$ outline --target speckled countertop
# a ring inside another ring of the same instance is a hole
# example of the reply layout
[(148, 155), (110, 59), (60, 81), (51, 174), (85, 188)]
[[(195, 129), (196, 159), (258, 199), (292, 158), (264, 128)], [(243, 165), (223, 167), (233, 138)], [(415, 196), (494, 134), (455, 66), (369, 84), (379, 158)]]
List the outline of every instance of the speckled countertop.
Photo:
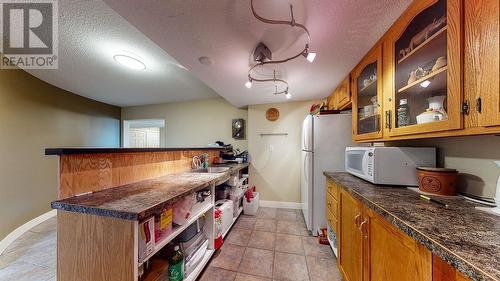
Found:
[(417, 192), (404, 188), (375, 185), (346, 173), (337, 173), (325, 172), (324, 175), (341, 185), (344, 189), (401, 230), (424, 245), (433, 253), (446, 261), (473, 280), (500, 280), (500, 217), (474, 209), (477, 204), (473, 204), (460, 197), (434, 197), (448, 205), (448, 207), (422, 200)]
[(51, 203), (52, 208), (61, 210), (113, 217), (131, 220), (141, 220), (151, 215), (157, 210), (162, 208), (176, 199), (191, 192), (200, 190), (243, 168), (248, 167), (248, 163), (242, 164), (226, 164), (231, 168), (223, 173), (193, 173), (189, 172), (169, 175), (153, 179), (138, 182), (108, 189), (88, 194), (55, 201)]

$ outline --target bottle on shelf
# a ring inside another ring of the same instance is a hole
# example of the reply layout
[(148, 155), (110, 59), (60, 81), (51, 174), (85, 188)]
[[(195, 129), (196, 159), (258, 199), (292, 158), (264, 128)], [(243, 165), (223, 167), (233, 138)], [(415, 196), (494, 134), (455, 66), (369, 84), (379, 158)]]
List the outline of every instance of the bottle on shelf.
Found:
[(182, 281), (184, 278), (184, 256), (179, 246), (175, 246), (173, 251), (175, 251), (173, 255), (169, 260), (169, 267), (168, 271), (169, 277), (169, 281)]
[(410, 125), (410, 110), (407, 99), (402, 99), (401, 98), (400, 103), (397, 109), (397, 123), (398, 127), (401, 127)]

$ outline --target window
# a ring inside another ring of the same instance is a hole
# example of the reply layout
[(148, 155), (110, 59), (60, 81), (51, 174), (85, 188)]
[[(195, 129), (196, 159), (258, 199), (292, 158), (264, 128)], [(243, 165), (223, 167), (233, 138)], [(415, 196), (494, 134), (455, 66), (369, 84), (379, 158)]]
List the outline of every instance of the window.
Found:
[(138, 148), (153, 148), (162, 146), (164, 137), (165, 120), (161, 119), (149, 119), (145, 120), (123, 120), (123, 147)]

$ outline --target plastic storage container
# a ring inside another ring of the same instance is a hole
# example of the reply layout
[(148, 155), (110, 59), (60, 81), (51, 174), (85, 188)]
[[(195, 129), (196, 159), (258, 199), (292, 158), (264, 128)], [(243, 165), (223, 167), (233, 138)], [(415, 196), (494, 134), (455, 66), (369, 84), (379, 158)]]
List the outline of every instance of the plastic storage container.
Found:
[(175, 242), (180, 243), (186, 242), (190, 240), (200, 232), (203, 231), (205, 224), (205, 218), (206, 217), (202, 216), (195, 222), (190, 225), (174, 239)]
[(259, 193), (257, 192), (253, 192), (253, 194), (254, 198), (250, 199), (250, 202), (248, 202), (247, 198), (244, 198), (243, 201), (243, 206), (244, 214), (247, 215), (256, 215), (257, 212), (259, 207)]
[(201, 246), (197, 248), (195, 252), (185, 261), (185, 276), (189, 276), (199, 264), (203, 259), (207, 251), (208, 247), (208, 240), (205, 240)]
[(229, 200), (220, 200), (216, 202), (216, 208), (220, 210), (222, 213), (221, 218), (222, 216), (222, 232), (223, 234), (227, 232), (231, 225), (233, 221), (233, 214), (234, 210), (233, 201)]
[(216, 200), (221, 200), (226, 199), (229, 197), (229, 193), (231, 188), (231, 186), (227, 185), (220, 185), (216, 187)]

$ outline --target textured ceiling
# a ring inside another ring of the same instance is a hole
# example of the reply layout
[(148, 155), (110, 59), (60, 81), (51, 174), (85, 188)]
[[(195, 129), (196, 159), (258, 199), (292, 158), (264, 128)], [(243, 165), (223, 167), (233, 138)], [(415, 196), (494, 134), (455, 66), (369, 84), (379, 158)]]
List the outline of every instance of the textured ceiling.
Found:
[[(259, 41), (263, 41), (272, 50), (274, 58), (283, 58), (298, 52), (304, 45), (304, 39), (301, 34), (288, 27), (270, 25), (259, 22), (251, 15), (250, 0), (175, 0), (165, 1), (105, 0), (106, 3), (185, 66), (194, 74), (219, 94), (237, 106), (285, 101), (284, 96), (273, 96), (274, 85), (255, 85), (249, 90), (244, 87), (247, 77), (247, 70), (251, 62), (250, 55)], [(289, 81), (292, 100), (308, 100), (326, 97), (383, 34), (409, 4), (412, 0), (275, 0), (271, 1), (255, 0), (256, 10), (264, 17), (289, 20), (289, 3), (294, 4), (294, 12), (297, 22), (304, 23), (308, 28), (312, 36), (311, 50), (317, 52), (316, 60), (311, 64), (301, 58), (276, 67), (279, 76)], [(212, 66), (202, 65), (197, 59), (202, 56), (208, 56), (213, 62)], [(143, 95), (149, 95), (151, 85), (143, 89)], [(272, 70), (268, 69), (261, 72), (268, 73)]]
[[(218, 96), (214, 91), (188, 71), (180, 66), (177, 61), (102, 1), (86, 1), (67, 0), (59, 2), (59, 70), (27, 70), (33, 75), (58, 87), (92, 99), (119, 106), (139, 105), (209, 98)], [(113, 59), (114, 55), (122, 52), (122, 50), (132, 52), (144, 59), (147, 69), (142, 71), (130, 70), (116, 63)], [(155, 25), (159, 32), (163, 23), (157, 22)]]

